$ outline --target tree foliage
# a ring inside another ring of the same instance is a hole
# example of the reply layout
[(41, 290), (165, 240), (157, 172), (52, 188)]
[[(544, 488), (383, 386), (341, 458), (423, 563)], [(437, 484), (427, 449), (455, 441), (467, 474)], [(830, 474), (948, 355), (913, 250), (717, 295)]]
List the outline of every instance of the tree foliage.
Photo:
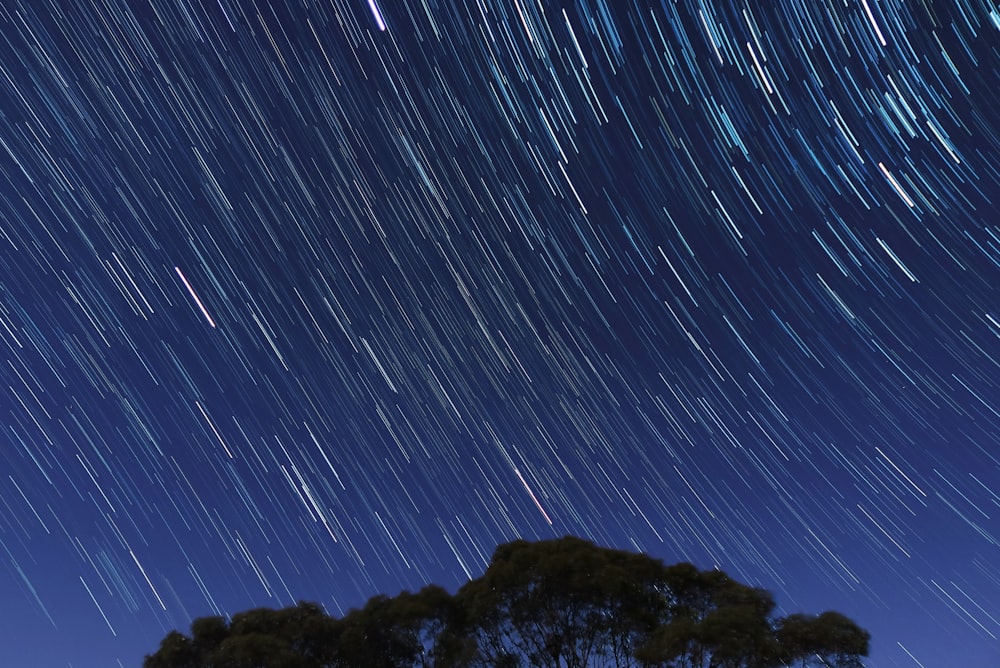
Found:
[(786, 653), (783, 658), (788, 663), (804, 667), (815, 666), (826, 668), (859, 668), (863, 666), (861, 657), (867, 655), (870, 638), (869, 634), (844, 615), (829, 611), (816, 616), (794, 614), (777, 621), (776, 638)]
[(604, 666), (644, 668), (861, 668), (869, 647), (869, 634), (839, 612), (825, 612), (817, 616), (797, 614), (775, 619), (772, 594), (739, 583), (720, 571), (702, 571), (687, 562), (669, 566), (647, 555), (598, 547), (580, 538), (533, 542), (520, 540), (498, 546), (484, 575), (463, 585), (454, 596), (435, 585), (389, 597), (381, 594), (341, 618), (330, 617), (314, 602), (276, 610), (261, 608), (238, 613), (228, 621), (220, 617), (202, 617), (192, 622), (189, 636), (172, 630), (162, 641), (158, 650), (144, 659), (144, 668), (469, 668), (487, 667), (588, 668)]
[(541, 668), (578, 668), (595, 665), (629, 665), (637, 640), (650, 632), (663, 612), (663, 601), (657, 590), (661, 582), (662, 565), (648, 556), (599, 548), (578, 538), (568, 537), (560, 540), (532, 543), (517, 541), (499, 547), (484, 575), (461, 588), (457, 595), (458, 606), (465, 614), (465, 635), (474, 640), (477, 650), (476, 662), (493, 666), (503, 657), (513, 655), (523, 657), (529, 665)]

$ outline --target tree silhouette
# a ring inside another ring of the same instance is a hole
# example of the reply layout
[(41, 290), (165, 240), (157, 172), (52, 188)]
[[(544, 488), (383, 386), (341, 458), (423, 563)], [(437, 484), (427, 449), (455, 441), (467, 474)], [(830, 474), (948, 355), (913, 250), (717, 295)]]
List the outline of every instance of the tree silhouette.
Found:
[(691, 564), (683, 563), (666, 568), (666, 598), (669, 602), (669, 613), (636, 655), (649, 664), (694, 668), (706, 666), (722, 668), (761, 668), (780, 665), (781, 654), (770, 617), (775, 604), (770, 593), (765, 590), (748, 587), (735, 581), (721, 571), (700, 571)]
[(532, 542), (520, 540), (498, 546), (484, 575), (463, 585), (454, 596), (435, 585), (390, 597), (380, 594), (338, 620), (327, 615), (318, 604), (304, 602), (279, 610), (261, 608), (238, 613), (228, 623), (222, 617), (203, 617), (192, 622), (190, 636), (172, 630), (161, 642), (158, 650), (144, 659), (144, 668), (473, 668), (483, 667), (592, 668), (603, 666), (646, 668), (777, 668), (782, 666), (838, 668), (861, 668), (869, 647), (870, 635), (844, 615), (834, 612), (773, 618), (774, 601), (770, 592), (738, 583), (720, 571), (702, 571), (687, 562), (669, 566), (647, 555), (599, 547), (578, 537)]
[(454, 660), (447, 656), (456, 650), (443, 637), (449, 627), (449, 621), (454, 614), (454, 600), (443, 588), (432, 585), (415, 594), (404, 592), (393, 598), (382, 595), (374, 597), (361, 609), (352, 611), (344, 617), (337, 656), (338, 664), (346, 666), (364, 665), (373, 668), (394, 668), (398, 666), (413, 666), (419, 668), (430, 668), (443, 665), (454, 665)]
[(175, 630), (168, 633), (166, 637), (161, 641), (160, 646), (156, 653), (146, 656), (143, 664), (144, 668), (199, 668), (199, 653), (195, 650), (191, 638)]
[(645, 555), (601, 548), (579, 538), (569, 537), (557, 540), (535, 542), (517, 541), (500, 546), (483, 576), (464, 585), (457, 594), (458, 606), (465, 614), (465, 634), (474, 640), (477, 650), (472, 662), (477, 665), (493, 665), (504, 657), (521, 656), (532, 666), (580, 668), (595, 665), (633, 665), (633, 650), (638, 641), (651, 631), (664, 611), (663, 600), (658, 591), (663, 582), (661, 563)]
[(867, 655), (870, 638), (869, 634), (840, 613), (829, 611), (815, 617), (802, 614), (793, 614), (779, 621), (776, 633), (777, 639), (786, 652), (785, 661), (801, 666), (820, 666), (826, 668), (859, 668), (863, 665), (860, 657)]
[(156, 653), (146, 657), (143, 668), (259, 668), (322, 668), (333, 665), (342, 622), (331, 618), (317, 604), (301, 602), (296, 606), (277, 610), (262, 608), (236, 613), (229, 624), (221, 617), (203, 617), (192, 621), (190, 638), (174, 630), (165, 637)]

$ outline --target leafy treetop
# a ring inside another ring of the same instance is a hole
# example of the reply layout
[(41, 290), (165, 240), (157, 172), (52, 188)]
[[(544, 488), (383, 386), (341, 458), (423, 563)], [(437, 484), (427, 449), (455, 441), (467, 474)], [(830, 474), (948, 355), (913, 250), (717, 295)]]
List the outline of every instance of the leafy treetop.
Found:
[(304, 602), (278, 610), (261, 608), (235, 614), (229, 622), (219, 616), (194, 619), (188, 636), (173, 630), (162, 640), (158, 650), (144, 659), (144, 668), (473, 668), (488, 667), (587, 668), (603, 666), (646, 668), (861, 668), (869, 650), (870, 634), (838, 612), (773, 617), (775, 603), (769, 591), (745, 586), (719, 571), (702, 571), (687, 562), (669, 566), (647, 555), (599, 547), (578, 537), (532, 542), (520, 540), (498, 546), (484, 575), (463, 585), (454, 596), (435, 585), (389, 597), (381, 594), (339, 619), (327, 615), (318, 604)]

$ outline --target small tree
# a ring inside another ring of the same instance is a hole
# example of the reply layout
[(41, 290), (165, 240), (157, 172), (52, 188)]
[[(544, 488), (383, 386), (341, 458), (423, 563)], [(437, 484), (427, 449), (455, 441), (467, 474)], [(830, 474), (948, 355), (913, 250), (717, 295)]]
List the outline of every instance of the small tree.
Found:
[(337, 648), (340, 622), (330, 617), (317, 604), (301, 602), (296, 606), (277, 610), (262, 608), (237, 613), (230, 624), (218, 616), (197, 618), (191, 623), (191, 638), (173, 630), (162, 642), (158, 651), (144, 658), (143, 668), (257, 668), (263, 666), (270, 668), (322, 668), (333, 664)]

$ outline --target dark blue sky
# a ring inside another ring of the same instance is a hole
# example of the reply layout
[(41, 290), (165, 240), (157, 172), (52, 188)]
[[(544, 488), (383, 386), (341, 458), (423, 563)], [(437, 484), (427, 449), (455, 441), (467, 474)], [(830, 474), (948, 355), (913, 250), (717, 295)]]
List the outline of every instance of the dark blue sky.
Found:
[(482, 572), (496, 543), (569, 534), (724, 571), (774, 592), (784, 612), (840, 609), (873, 632), (873, 667), (987, 666), (999, 664), (1000, 362), (1000, 97), (1000, 13), (976, 2), (626, 2), (205, 1), (9, 2), (0, 11), (0, 504), (0, 597), (5, 608), (0, 666), (135, 666), (169, 630), (200, 616), (315, 599), (337, 615), (373, 596), (436, 582), (452, 588)]

